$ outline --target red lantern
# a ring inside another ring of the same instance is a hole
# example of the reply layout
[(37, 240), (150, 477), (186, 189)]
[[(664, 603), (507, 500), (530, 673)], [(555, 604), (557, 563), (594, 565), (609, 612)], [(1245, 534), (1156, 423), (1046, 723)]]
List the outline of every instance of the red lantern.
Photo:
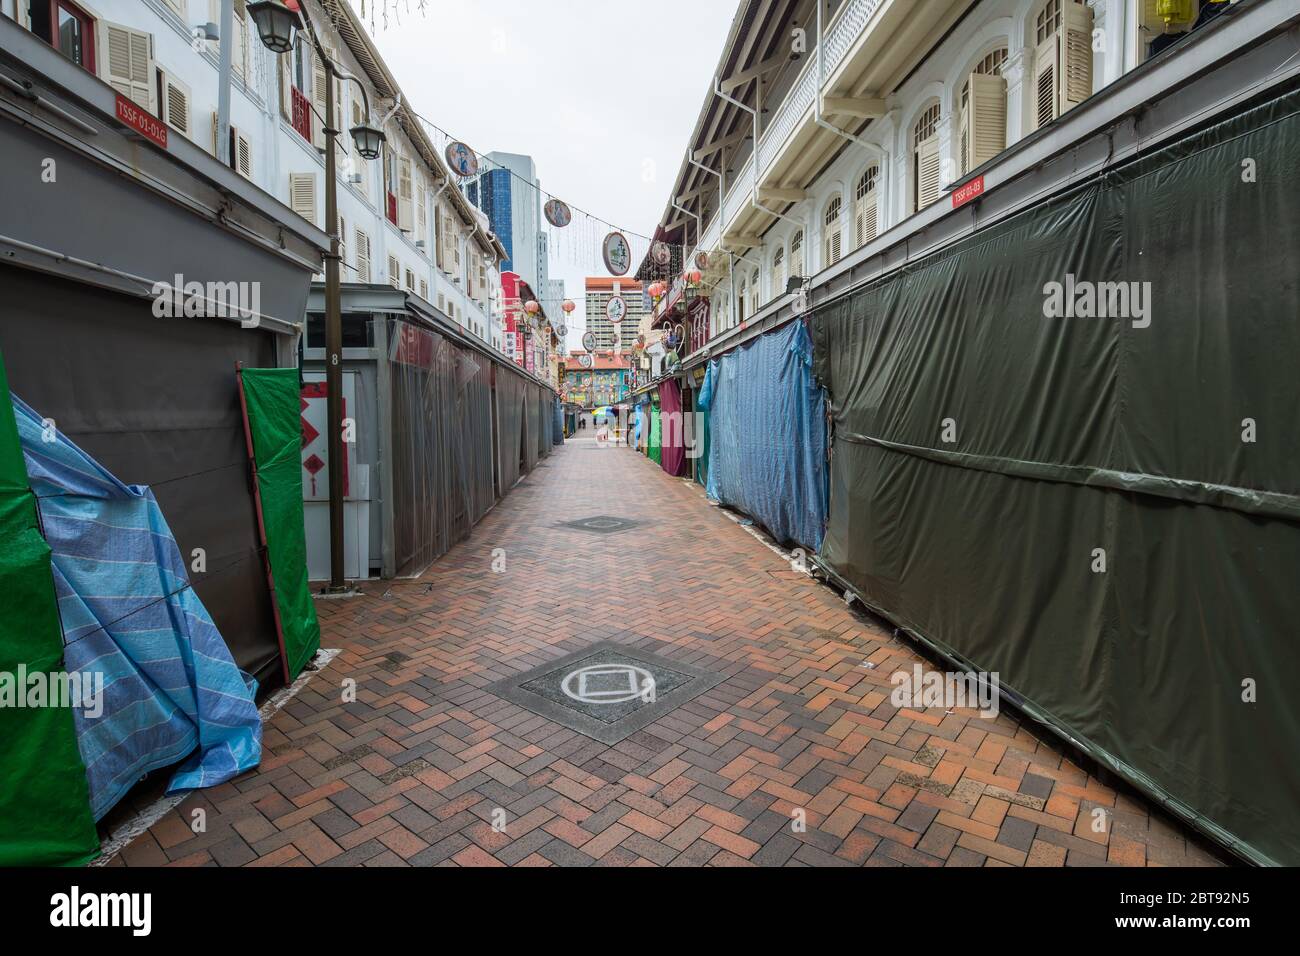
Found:
[(695, 270), (690, 273), (690, 279), (691, 283), (697, 285), (701, 282), (702, 276), (701, 271)]
[(531, 316), (535, 316), (540, 310), (540, 304), (534, 300), (529, 300), (524, 305), (525, 311)]
[(576, 307), (575, 303), (571, 300), (566, 299), (562, 304), (563, 311), (567, 314), (572, 313)]

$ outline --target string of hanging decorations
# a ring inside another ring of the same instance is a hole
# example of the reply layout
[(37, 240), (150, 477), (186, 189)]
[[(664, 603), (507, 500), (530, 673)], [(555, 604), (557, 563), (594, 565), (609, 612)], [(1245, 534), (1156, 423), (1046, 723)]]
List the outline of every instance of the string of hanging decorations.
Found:
[(543, 212), (545, 249), (556, 260), (584, 268), (601, 263), (612, 276), (625, 276), (653, 251), (655, 264), (671, 261), (672, 251), (668, 244), (611, 222), (553, 195), (507, 166), (495, 162), (417, 112), (411, 110), (460, 182), (462, 190), (482, 189), (483, 176), (490, 172), (503, 172), (511, 178), (513, 188), (529, 189), (537, 194)]

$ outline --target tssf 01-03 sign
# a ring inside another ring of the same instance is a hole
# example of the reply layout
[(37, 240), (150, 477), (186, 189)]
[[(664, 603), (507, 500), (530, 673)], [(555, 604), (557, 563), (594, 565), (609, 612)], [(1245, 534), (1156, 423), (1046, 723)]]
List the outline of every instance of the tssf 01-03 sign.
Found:
[(952, 194), (952, 207), (955, 209), (982, 195), (985, 190), (984, 177), (982, 175), (973, 179), (954, 190)]

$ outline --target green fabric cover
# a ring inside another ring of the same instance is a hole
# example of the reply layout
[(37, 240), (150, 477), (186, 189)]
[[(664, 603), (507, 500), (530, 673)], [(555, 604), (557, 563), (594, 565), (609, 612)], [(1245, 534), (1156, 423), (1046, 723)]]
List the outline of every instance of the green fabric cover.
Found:
[[(90, 808), (86, 774), (77, 745), (73, 712), (68, 707), (0, 708), (0, 866), (82, 864), (98, 855), (99, 841)], [(0, 510), (0, 594), (4, 594), (4, 613), (0, 615), (0, 671), (15, 682), (20, 663), (30, 672), (58, 673), (63, 669), (63, 643), (48, 546), (39, 529), (36, 500), (29, 486), (3, 364), (0, 358)]]
[(651, 410), (651, 425), (648, 454), (651, 460), (658, 464), (662, 464), (661, 429), (660, 407), (656, 403)]
[(275, 369), (243, 369), (241, 375), (256, 463), (269, 558), (291, 680), (297, 677), (320, 646), (320, 628), (308, 584), (301, 475), (301, 401), (298, 369), (292, 368)]
[[(895, 622), (967, 667), (995, 672), (1033, 715), (1066, 733), (1103, 764), (1170, 804), (1168, 808), (1258, 862), (1300, 865), (1300, 700), (1291, 686), (1300, 669), (1296, 623), (1300, 573), (1300, 376), (1295, 365), (1300, 352), (1300, 94), (1291, 93), (1115, 171), (926, 258), (818, 311), (813, 320), (818, 376), (831, 393), (834, 436), (829, 525), (821, 553), (825, 565)], [(1069, 274), (1078, 280), (1151, 283), (1150, 326), (1136, 328), (1131, 318), (1051, 318), (1043, 313), (1047, 286)], [(1257, 703), (1243, 703), (1243, 681), (1257, 681)], [(1242, 441), (1247, 418), (1257, 423), (1257, 441)], [(956, 440), (944, 442), (943, 422), (952, 419)], [(1253, 160), (1256, 181), (1243, 181), (1246, 158)], [(1095, 572), (1098, 548), (1105, 550), (1106, 570)]]

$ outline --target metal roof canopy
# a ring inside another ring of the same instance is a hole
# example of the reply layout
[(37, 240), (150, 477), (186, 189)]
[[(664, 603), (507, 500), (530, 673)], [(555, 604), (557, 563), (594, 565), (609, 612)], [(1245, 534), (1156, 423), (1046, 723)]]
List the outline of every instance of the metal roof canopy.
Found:
[[(449, 339), (459, 346), (473, 351), (503, 367), (555, 393), (555, 389), (549, 383), (515, 363), (506, 356), (492, 349), (478, 338), (467, 333), (452, 319), (416, 294), (384, 284), (363, 284), (349, 283), (341, 286), (341, 308), (343, 314), (373, 314), (378, 313), (400, 315)], [(315, 281), (311, 288), (307, 305), (308, 314), (324, 315), (325, 283)], [(324, 356), (324, 349), (313, 348), (304, 351)]]

